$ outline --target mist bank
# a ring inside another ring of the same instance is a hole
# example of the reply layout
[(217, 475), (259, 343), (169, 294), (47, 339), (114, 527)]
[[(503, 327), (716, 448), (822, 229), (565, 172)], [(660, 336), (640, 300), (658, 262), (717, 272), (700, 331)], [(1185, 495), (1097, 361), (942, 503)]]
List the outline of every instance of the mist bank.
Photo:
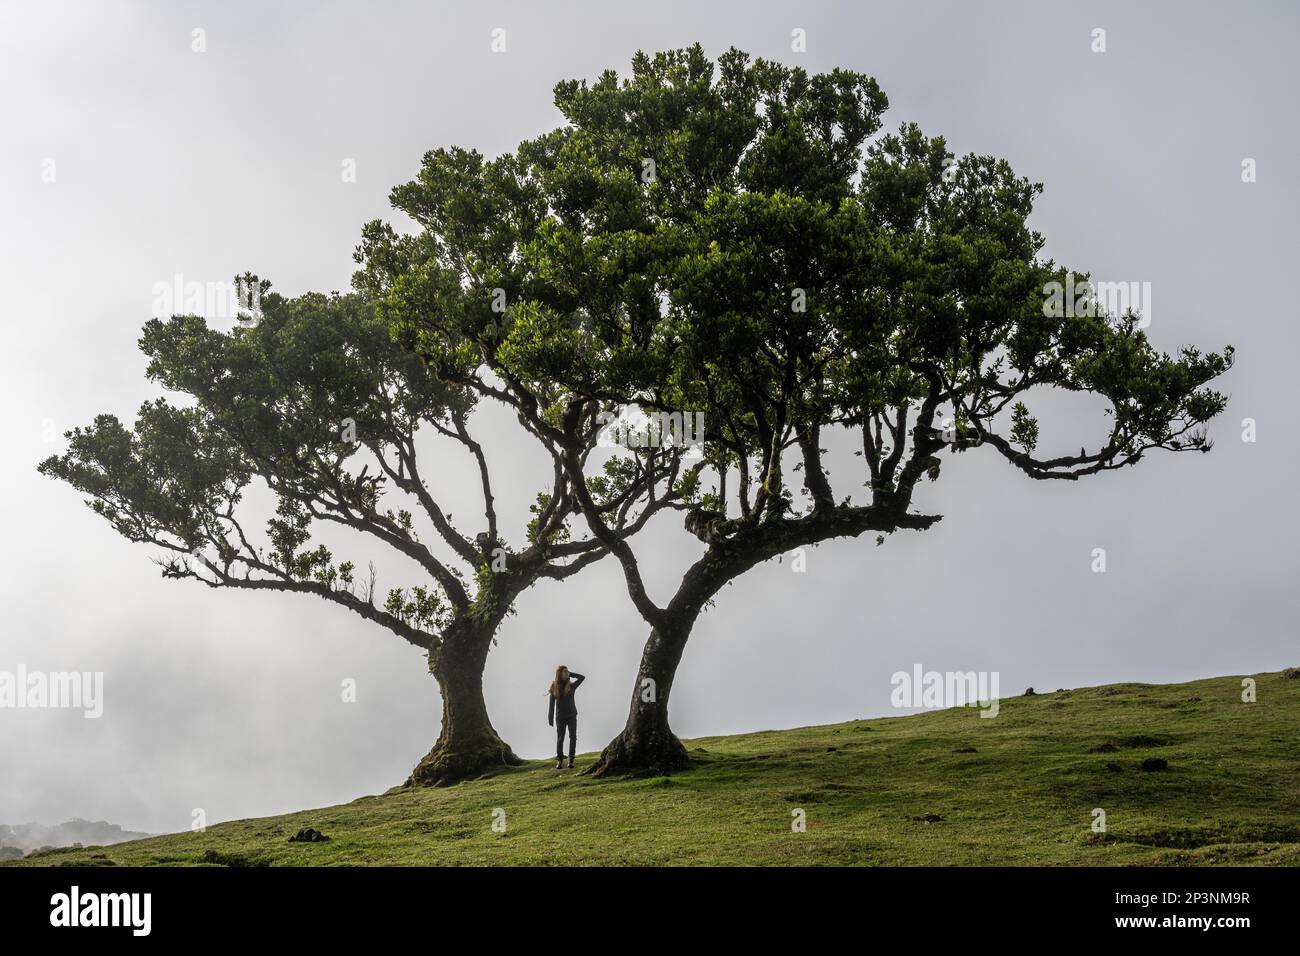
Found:
[(27, 823), (12, 825), (0, 825), (0, 859), (15, 858), (44, 847), (103, 846), (148, 837), (148, 833), (123, 830), (119, 825), (101, 821), (90, 821), (78, 818), (54, 825)]

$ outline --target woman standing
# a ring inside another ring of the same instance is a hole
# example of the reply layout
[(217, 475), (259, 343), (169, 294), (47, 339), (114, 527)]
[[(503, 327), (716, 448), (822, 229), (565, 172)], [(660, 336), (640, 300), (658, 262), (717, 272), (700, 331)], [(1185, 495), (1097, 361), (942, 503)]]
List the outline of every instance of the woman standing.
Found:
[(563, 747), (566, 729), (569, 737), (568, 767), (573, 768), (576, 748), (576, 703), (574, 695), (577, 688), (586, 679), (583, 675), (570, 672), (566, 666), (561, 665), (557, 669), (549, 691), (550, 698), (547, 722), (557, 728), (557, 759), (556, 770), (564, 767)]

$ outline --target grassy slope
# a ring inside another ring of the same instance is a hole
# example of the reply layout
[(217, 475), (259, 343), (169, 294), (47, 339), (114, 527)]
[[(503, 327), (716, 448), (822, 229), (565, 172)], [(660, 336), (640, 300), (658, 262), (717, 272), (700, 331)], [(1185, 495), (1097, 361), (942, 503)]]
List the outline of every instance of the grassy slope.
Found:
[[(226, 864), (915, 864), (1300, 864), (1300, 679), (1258, 674), (1258, 703), (1241, 703), (1241, 678), (1225, 677), (1178, 685), (1122, 684), (1004, 700), (994, 720), (962, 708), (903, 717), (688, 741), (698, 766), (673, 778), (596, 780), (542, 762), (450, 788), (391, 792), (334, 807), (215, 825), (203, 833), (181, 833), (100, 848), (54, 850), (26, 862), (50, 864), (195, 864), (206, 860)], [(289, 844), (288, 836), (311, 825), (333, 838), (325, 844)], [(1093, 834), (1090, 825), (1095, 806), (1107, 810), (1108, 833)], [(1144, 772), (1138, 765), (1152, 755), (1168, 760), (1166, 772)], [(807, 831), (791, 832), (791, 810), (807, 811)], [(506, 811), (507, 833), (490, 829), (494, 807)], [(1106, 741), (1116, 744), (1115, 752), (1089, 752)], [(933, 823), (912, 819), (928, 814), (943, 816)]]

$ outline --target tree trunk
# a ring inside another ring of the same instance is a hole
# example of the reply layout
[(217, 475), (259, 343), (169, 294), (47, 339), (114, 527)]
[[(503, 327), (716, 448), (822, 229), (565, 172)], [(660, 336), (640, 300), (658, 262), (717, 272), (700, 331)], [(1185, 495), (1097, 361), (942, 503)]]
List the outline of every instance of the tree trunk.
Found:
[(673, 681), (695, 618), (691, 616), (671, 618), (664, 626), (653, 628), (644, 648), (625, 728), (603, 750), (597, 765), (588, 771), (600, 777), (609, 774), (669, 774), (690, 767), (688, 752), (671, 730), (668, 718), (668, 703)]
[[(813, 517), (744, 529), (732, 538), (711, 542), (708, 551), (688, 569), (668, 607), (661, 614), (645, 617), (656, 622), (644, 648), (625, 728), (605, 747), (597, 764), (585, 772), (596, 775), (670, 773), (690, 766), (689, 753), (672, 732), (668, 720), (668, 705), (673, 679), (696, 619), (705, 605), (729, 582), (758, 564), (791, 548), (840, 537), (854, 537), (870, 529), (891, 531), (900, 527), (929, 528), (939, 517), (904, 514), (905, 503), (882, 517), (870, 509), (831, 505), (818, 508)], [(697, 524), (695, 531), (703, 540), (710, 540), (709, 526)]]
[(430, 666), (439, 687), (443, 703), (441, 733), (432, 749), (413, 770), (407, 782), (408, 786), (446, 785), (494, 770), (522, 763), (491, 725), (483, 695), (483, 673), (493, 631), (488, 626), (457, 622), (444, 631), (442, 644)]
[(672, 732), (668, 721), (668, 703), (675, 674), (698, 616), (724, 585), (765, 558), (779, 553), (779, 541), (762, 540), (739, 545), (733, 542), (713, 546), (686, 572), (673, 598), (653, 628), (644, 648), (627, 722), (622, 732), (605, 748), (597, 765), (585, 772), (601, 776), (612, 774), (669, 774), (689, 767), (691, 761), (685, 748)]

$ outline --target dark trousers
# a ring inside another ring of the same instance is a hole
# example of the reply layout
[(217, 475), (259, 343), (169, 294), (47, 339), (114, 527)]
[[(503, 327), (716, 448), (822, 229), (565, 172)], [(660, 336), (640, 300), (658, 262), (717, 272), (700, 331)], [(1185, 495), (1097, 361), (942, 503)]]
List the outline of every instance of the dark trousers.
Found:
[(557, 741), (557, 759), (563, 759), (563, 747), (566, 727), (569, 735), (569, 746), (568, 755), (570, 760), (574, 759), (576, 748), (576, 714), (568, 717), (557, 717), (556, 721)]

